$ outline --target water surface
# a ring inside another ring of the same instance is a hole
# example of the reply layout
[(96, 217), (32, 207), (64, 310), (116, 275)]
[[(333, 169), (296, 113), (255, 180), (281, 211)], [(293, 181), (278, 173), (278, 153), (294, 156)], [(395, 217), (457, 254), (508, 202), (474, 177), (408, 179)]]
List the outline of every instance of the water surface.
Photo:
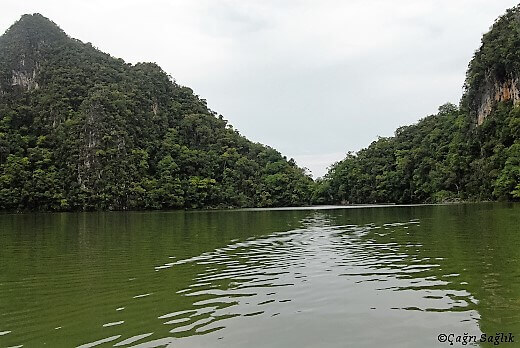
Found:
[(448, 346), (437, 341), (439, 333), (471, 334), (510, 332), (520, 335), (520, 204), (469, 204), (440, 206), (404, 206), (327, 209), (242, 210), (238, 211), (47, 214), (0, 215), (0, 346), (49, 347), (101, 346), (174, 347), (426, 347)]

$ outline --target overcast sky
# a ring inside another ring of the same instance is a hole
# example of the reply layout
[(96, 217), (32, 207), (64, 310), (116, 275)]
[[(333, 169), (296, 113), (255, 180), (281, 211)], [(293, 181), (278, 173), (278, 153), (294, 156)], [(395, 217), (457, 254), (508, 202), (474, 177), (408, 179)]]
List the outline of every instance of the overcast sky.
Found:
[(480, 43), (481, 35), (487, 31), (495, 19), (517, 3), (507, 0), (324, 0), (318, 1), (302, 0), (286, 1), (264, 0), (163, 0), (153, 1), (135, 0), (115, 1), (1, 0), (0, 5), (0, 32), (4, 31), (23, 14), (38, 12), (51, 19), (70, 35), (128, 62), (150, 61), (157, 63), (179, 83), (190, 87), (207, 102), (211, 108), (229, 120), (232, 125), (251, 140), (268, 144), (312, 171), (314, 177), (323, 175), (329, 165), (342, 158), (349, 151), (356, 151), (368, 145), (379, 136), (390, 136), (397, 127), (412, 123), (437, 111), (437, 107), (447, 102), (459, 103), (467, 64)]

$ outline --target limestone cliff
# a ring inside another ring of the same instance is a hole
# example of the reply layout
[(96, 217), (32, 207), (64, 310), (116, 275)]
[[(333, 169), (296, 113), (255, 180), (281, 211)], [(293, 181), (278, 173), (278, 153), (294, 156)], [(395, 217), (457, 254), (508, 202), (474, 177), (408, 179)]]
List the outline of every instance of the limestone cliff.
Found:
[(25, 65), (25, 60), (21, 59), (19, 69), (15, 70), (12, 70), (11, 86), (18, 86), (25, 90), (39, 89), (39, 86), (37, 80), (37, 74), (39, 67), (38, 62), (35, 62), (34, 66), (28, 69), (27, 69)]
[(520, 7), (517, 6), (509, 10), (494, 23), (489, 32), (483, 36), (481, 46), (475, 53), (473, 58), (469, 64), (465, 85), (465, 93), (462, 100), (462, 106), (468, 108), (471, 116), (477, 125), (482, 124), (486, 118), (492, 115), (496, 103), (511, 101), (514, 105), (520, 103)]
[(492, 113), (493, 109), (497, 102), (510, 101), (516, 106), (520, 101), (520, 79), (517, 77), (511, 77), (503, 81), (492, 81), (492, 77), (486, 81), (484, 89), (480, 98), (477, 110), (477, 124), (481, 125), (486, 117)]
[(191, 89), (180, 85), (157, 65), (152, 63), (129, 64), (97, 49), (90, 44), (68, 37), (56, 24), (39, 14), (25, 15), (0, 36), (0, 210), (18, 211), (178, 209), (182, 208), (291, 206), (309, 204), (313, 183), (304, 170), (272, 148), (249, 141), (207, 106), (205, 100), (195, 95)]
[(24, 15), (17, 23), (7, 30), (5, 34), (0, 37), (0, 45), (3, 49), (0, 53), (0, 94), (4, 94), (11, 90), (16, 90), (27, 91), (39, 88), (38, 77), (42, 64), (44, 61), (43, 57), (50, 46), (56, 46), (56, 44), (65, 40), (67, 36), (63, 31), (52, 22), (39, 14)]

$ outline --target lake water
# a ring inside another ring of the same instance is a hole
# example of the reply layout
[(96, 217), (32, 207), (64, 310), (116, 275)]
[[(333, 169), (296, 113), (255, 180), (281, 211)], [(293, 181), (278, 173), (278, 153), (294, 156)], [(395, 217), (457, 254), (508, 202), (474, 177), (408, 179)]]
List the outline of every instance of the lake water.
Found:
[(296, 209), (187, 212), (133, 212), (0, 215), (0, 346), (49, 347), (129, 347), (401, 347), (425, 347), (450, 346), (438, 342), (438, 334), (473, 335), (507, 333), (518, 335), (515, 346), (520, 342), (520, 204), (468, 204), (464, 205), (365, 207), (334, 209)]

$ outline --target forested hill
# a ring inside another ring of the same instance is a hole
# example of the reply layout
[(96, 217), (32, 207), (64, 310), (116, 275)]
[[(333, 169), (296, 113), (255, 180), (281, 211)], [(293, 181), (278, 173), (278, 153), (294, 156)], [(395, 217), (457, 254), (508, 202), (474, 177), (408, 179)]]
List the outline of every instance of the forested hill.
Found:
[(195, 95), (191, 89), (179, 85), (157, 65), (149, 63), (128, 64), (68, 36), (50, 20), (38, 14), (25, 15), (0, 37), (0, 210), (22, 211), (27, 210), (103, 210), (156, 209), (300, 205), (309, 203), (313, 182), (293, 160), (288, 160), (272, 148), (249, 141), (207, 107), (206, 102)]
[(438, 113), (420, 120), (417, 124), (397, 129), (394, 137), (381, 138), (356, 154), (350, 152), (345, 159), (333, 165), (326, 176), (318, 184), (313, 200), (318, 203), (337, 203), (341, 202), (360, 203), (392, 202), (399, 203), (419, 203), (467, 200), (520, 200), (520, 89), (520, 9), (517, 5), (496, 21), (489, 32), (483, 36), (481, 47), (476, 51), (468, 69), (464, 93), (459, 106), (448, 104), (441, 106)]

